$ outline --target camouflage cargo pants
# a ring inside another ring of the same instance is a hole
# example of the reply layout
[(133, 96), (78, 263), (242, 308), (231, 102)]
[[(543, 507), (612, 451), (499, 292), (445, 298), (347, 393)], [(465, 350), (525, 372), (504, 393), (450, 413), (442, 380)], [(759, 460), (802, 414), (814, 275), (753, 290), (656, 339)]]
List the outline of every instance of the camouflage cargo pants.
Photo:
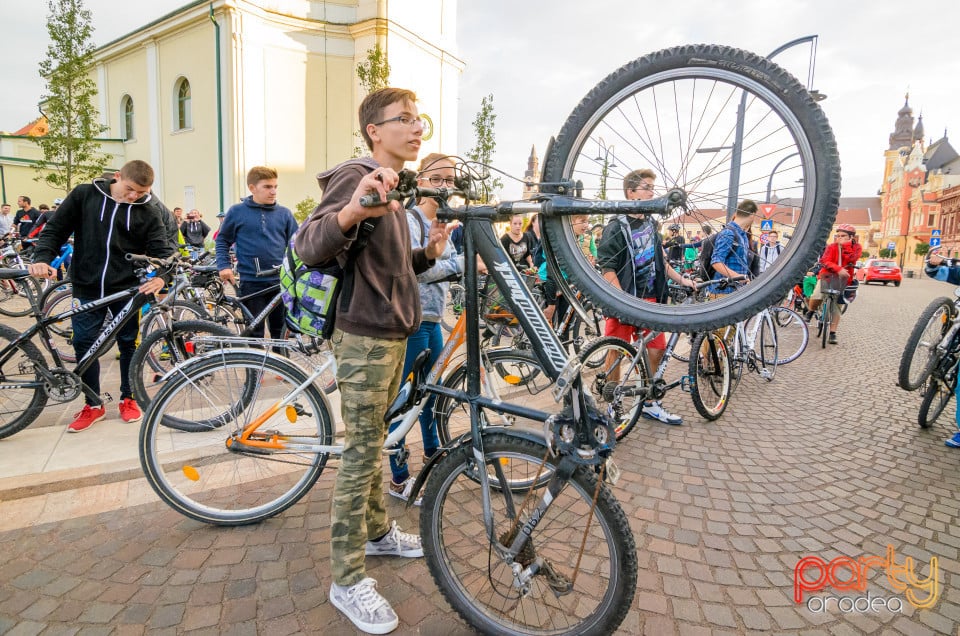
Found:
[(354, 585), (365, 577), (365, 548), (367, 540), (380, 537), (389, 530), (384, 500), (381, 452), (386, 430), (383, 418), (390, 401), (399, 389), (406, 346), (406, 340), (391, 340), (353, 335), (336, 329), (331, 340), (337, 364), (337, 378), (341, 400), (341, 417), (345, 431), (344, 450), (333, 493), (331, 536), (331, 569), (334, 582), (343, 586)]

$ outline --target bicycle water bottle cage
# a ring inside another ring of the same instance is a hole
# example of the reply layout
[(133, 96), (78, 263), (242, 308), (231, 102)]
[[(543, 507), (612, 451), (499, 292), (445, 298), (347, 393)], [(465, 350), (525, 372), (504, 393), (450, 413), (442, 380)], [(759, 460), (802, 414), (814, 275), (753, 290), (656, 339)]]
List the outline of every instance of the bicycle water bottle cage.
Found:
[(425, 349), (418, 355), (413, 364), (406, 380), (384, 415), (384, 422), (388, 424), (409, 410), (422, 398), (423, 392), (421, 388), (426, 374), (426, 366), (429, 360), (430, 349)]

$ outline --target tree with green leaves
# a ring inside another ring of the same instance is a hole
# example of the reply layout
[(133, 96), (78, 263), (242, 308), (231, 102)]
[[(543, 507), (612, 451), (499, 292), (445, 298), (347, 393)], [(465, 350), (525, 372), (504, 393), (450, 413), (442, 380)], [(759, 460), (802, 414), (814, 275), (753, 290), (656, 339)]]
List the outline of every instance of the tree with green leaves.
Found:
[(915, 255), (920, 256), (925, 256), (929, 253), (930, 249), (930, 245), (926, 243), (916, 243), (914, 250)]
[[(466, 154), (471, 160), (485, 166), (491, 165), (496, 146), (494, 126), (496, 121), (496, 115), (493, 102), (493, 93), (482, 98), (481, 106), (472, 124), (475, 132), (475, 146)], [(482, 202), (486, 202), (498, 191), (502, 188), (502, 180), (498, 177), (486, 182), (486, 187), (479, 192)]]
[(296, 204), (296, 211), (293, 212), (294, 217), (298, 224), (303, 223), (316, 208), (319, 203), (311, 197), (308, 197)]
[(107, 156), (99, 152), (101, 147), (96, 138), (107, 129), (99, 123), (99, 113), (94, 105), (97, 89), (91, 75), (93, 56), (91, 13), (84, 8), (83, 0), (48, 0), (49, 14), (47, 24), (49, 40), (46, 58), (40, 62), (40, 76), (46, 81), (46, 92), (42, 97), (41, 111), (47, 120), (48, 133), (35, 139), (43, 153), (43, 158), (36, 167), (38, 174), (36, 178), (54, 188), (69, 191), (76, 185), (100, 175), (107, 164)]
[[(378, 42), (373, 48), (368, 50), (364, 61), (357, 64), (356, 73), (365, 96), (377, 90), (385, 88), (389, 85), (390, 68), (386, 53)], [(369, 151), (364, 144), (361, 133), (358, 129), (354, 134), (354, 139), (353, 158), (369, 155)]]

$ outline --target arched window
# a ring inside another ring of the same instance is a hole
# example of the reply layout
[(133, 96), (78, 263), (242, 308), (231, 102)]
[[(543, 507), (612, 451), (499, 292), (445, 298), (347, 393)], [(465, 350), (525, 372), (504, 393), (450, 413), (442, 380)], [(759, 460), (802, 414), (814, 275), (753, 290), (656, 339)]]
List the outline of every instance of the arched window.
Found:
[(125, 140), (129, 140), (135, 138), (134, 115), (134, 107), (132, 98), (127, 94), (121, 100), (121, 108), (123, 115), (121, 126), (121, 137)]
[(185, 78), (180, 78), (176, 85), (175, 122), (175, 130), (182, 130), (192, 128), (191, 90), (189, 81)]

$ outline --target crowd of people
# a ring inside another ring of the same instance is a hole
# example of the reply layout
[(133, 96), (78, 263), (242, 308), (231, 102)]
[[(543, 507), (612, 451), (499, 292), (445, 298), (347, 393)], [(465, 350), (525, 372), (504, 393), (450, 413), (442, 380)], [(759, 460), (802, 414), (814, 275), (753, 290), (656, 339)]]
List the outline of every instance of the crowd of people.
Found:
[[(391, 457), (391, 481), (386, 486), (380, 476), (381, 448), (387, 432), (382, 417), (417, 355), (428, 348), (435, 360), (443, 345), (440, 328), (449, 278), (463, 273), (462, 232), (437, 220), (437, 204), (429, 198), (406, 210), (396, 202), (372, 207), (360, 206), (360, 197), (375, 193), (385, 202), (386, 192), (395, 187), (404, 164), (418, 159), (424, 129), (413, 91), (387, 87), (367, 95), (359, 109), (360, 130), (371, 156), (347, 161), (317, 175), (323, 194), (320, 204), (299, 227), (290, 210), (278, 203), (278, 173), (272, 168), (257, 165), (247, 172), (248, 196), (225, 212), (215, 233), (197, 210), (169, 209), (153, 194), (154, 171), (145, 161), (133, 160), (117, 171), (74, 189), (50, 208), (33, 209), (30, 197), (21, 196), (16, 214), (5, 204), (0, 211), (0, 231), (36, 236), (36, 250), (30, 273), (41, 278), (56, 276), (50, 263), (71, 235), (75, 243), (71, 276), (76, 302), (85, 304), (136, 285), (145, 295), (160, 292), (165, 282), (157, 277), (141, 283), (124, 255), (131, 252), (156, 257), (213, 247), (221, 280), (238, 285), (242, 301), (255, 316), (270, 300), (264, 292), (278, 283), (278, 278), (257, 275), (279, 264), (291, 243), (307, 266), (345, 259), (364, 224), (370, 229), (365, 248), (356, 255), (352, 293), (346, 303), (341, 302), (330, 342), (336, 361), (345, 446), (333, 493), (330, 547), (333, 577), (328, 598), (361, 630), (385, 634), (398, 626), (397, 615), (366, 572), (366, 556), (422, 557), (420, 537), (405, 532), (389, 521), (384, 500), (386, 494), (408, 501), (412, 483), (407, 466)], [(765, 271), (783, 252), (776, 232), (768, 232), (759, 243), (750, 235), (758, 205), (744, 199), (730, 222), (714, 234), (708, 225), (685, 237), (680, 223), (669, 224), (664, 233), (653, 216), (637, 215), (613, 217), (596, 236), (586, 215), (572, 218), (574, 233), (584, 255), (611, 285), (648, 302), (667, 303), (669, 283), (694, 288), (693, 265), (709, 251), (709, 261), (700, 265), (715, 279), (742, 274), (753, 277)], [(501, 245), (519, 269), (537, 272), (544, 283), (548, 316), (553, 312), (562, 280), (551, 280), (546, 269), (537, 217), (528, 223), (518, 214), (501, 238)], [(140, 328), (134, 320), (118, 334), (121, 374), (119, 413), (123, 422), (138, 422), (142, 416), (130, 389), (128, 371)], [(842, 226), (821, 259), (820, 279), (849, 276), (857, 257), (855, 234)], [(432, 187), (454, 187), (455, 163), (447, 155), (431, 154), (419, 162), (419, 182)], [(73, 317), (73, 344), (78, 360), (93, 344), (109, 306)], [(640, 168), (625, 176), (622, 192), (627, 200), (653, 198), (657, 173)], [(89, 396), (67, 431), (79, 432), (106, 418), (104, 403)], [(428, 457), (440, 447), (431, 403), (426, 405), (420, 419), (424, 454)], [(603, 334), (634, 342), (646, 335), (642, 328), (608, 317)], [(670, 425), (683, 423), (658, 400), (641, 404), (641, 416)], [(662, 333), (647, 343), (652, 364), (658, 365), (666, 342)], [(282, 306), (267, 320), (271, 337), (279, 338), (283, 323)], [(99, 395), (99, 367), (95, 364), (84, 373), (83, 381)], [(236, 252), (237, 272), (231, 263), (230, 249)], [(831, 342), (836, 342), (836, 321), (831, 328)]]

